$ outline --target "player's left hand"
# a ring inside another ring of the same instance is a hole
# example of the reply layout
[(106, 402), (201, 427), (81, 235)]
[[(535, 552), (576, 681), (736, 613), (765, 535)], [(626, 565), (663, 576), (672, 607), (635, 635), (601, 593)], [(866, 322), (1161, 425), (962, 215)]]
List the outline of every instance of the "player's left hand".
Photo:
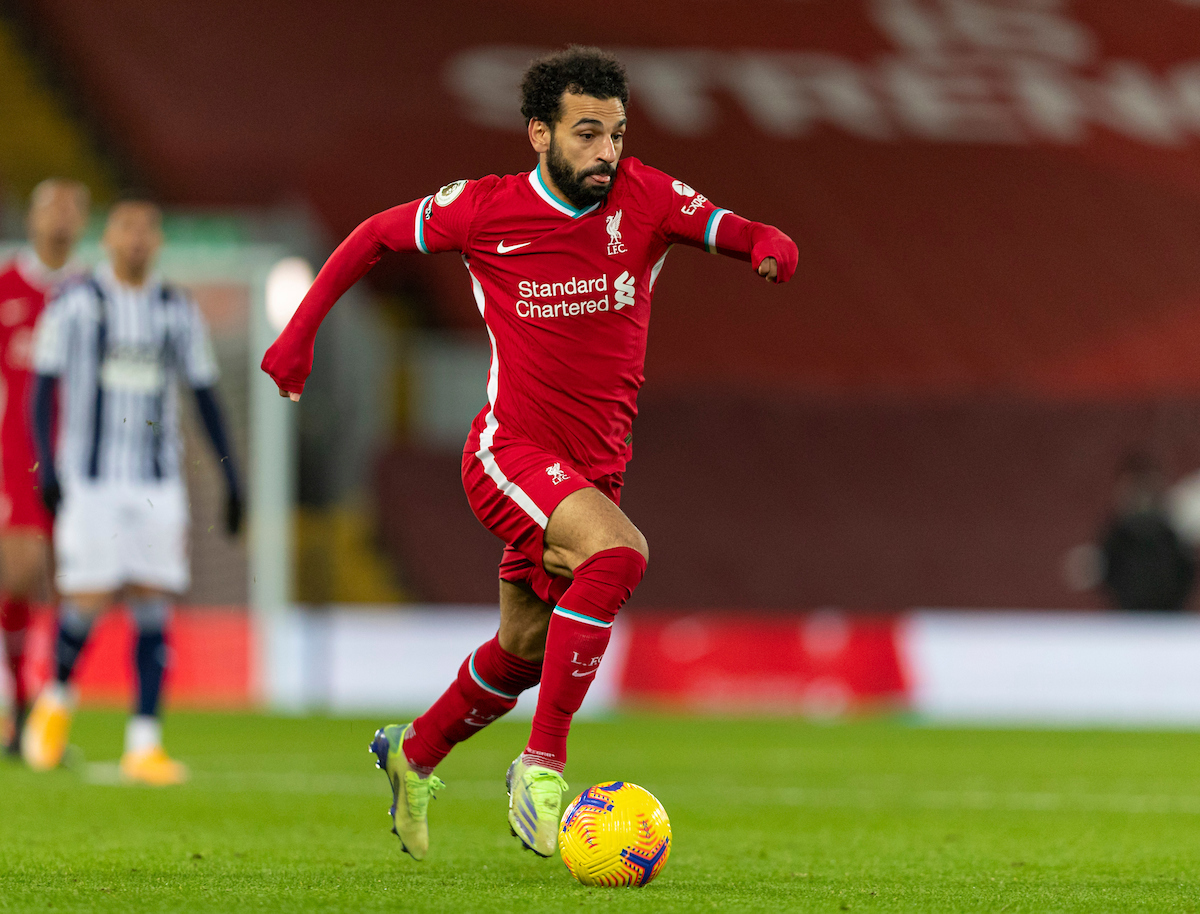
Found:
[(798, 265), (798, 249), (794, 241), (786, 234), (774, 226), (754, 222), (750, 255), (751, 263), (758, 274), (768, 282), (783, 283), (791, 279)]
[(230, 491), (227, 496), (225, 519), (226, 532), (231, 537), (235, 536), (240, 532), (242, 524), (244, 511), (241, 496), (237, 491)]

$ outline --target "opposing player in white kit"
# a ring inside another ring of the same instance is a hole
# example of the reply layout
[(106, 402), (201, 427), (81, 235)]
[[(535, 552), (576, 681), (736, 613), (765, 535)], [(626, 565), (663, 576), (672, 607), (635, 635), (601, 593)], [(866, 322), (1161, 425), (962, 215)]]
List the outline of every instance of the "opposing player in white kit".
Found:
[[(188, 589), (190, 577), (187, 550), (188, 503), (183, 478), (176, 380), (191, 386), (228, 485), (227, 528), (232, 536), (240, 525), (241, 499), (228, 441), (214, 392), (218, 372), (205, 323), (194, 301), (151, 271), (162, 242), (160, 209), (144, 199), (129, 199), (115, 205), (109, 214), (103, 241), (110, 260), (50, 302), (38, 324), (34, 346), (35, 389), (34, 410), (42, 495), (55, 518), (54, 545), (62, 603), (55, 652), (55, 677), (35, 701), (22, 741), (23, 755), (31, 767), (44, 770), (58, 765), (66, 746), (72, 705), (68, 682), (96, 615), (122, 598), (128, 605), (137, 628), (136, 662), (138, 693), (135, 712), (128, 723), (121, 770), (126, 779), (155, 784), (178, 783), (186, 778), (186, 769), (163, 751), (159, 718), (160, 691), (167, 658), (164, 639), (171, 597)], [(52, 418), (56, 389), (59, 396), (58, 442), (52, 450)]]

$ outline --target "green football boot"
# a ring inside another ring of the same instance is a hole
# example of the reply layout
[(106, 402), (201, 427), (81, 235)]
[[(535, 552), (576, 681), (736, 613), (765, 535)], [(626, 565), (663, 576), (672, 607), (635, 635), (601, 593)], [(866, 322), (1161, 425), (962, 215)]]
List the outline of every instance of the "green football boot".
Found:
[(561, 814), (562, 798), (569, 785), (559, 773), (545, 767), (527, 764), (519, 756), (510, 766), (506, 775), (506, 784), (509, 795), (509, 807), (508, 818), (512, 834), (520, 839), (524, 846), (542, 857), (552, 857), (558, 845), (557, 835)]
[(427, 853), (429, 845), (427, 815), (429, 800), (446, 785), (435, 776), (422, 777), (409, 766), (401, 747), (402, 740), (412, 725), (389, 725), (377, 731), (369, 749), (377, 758), (377, 767), (385, 772), (392, 787), (393, 803), (389, 811), (394, 821), (393, 832), (400, 840), (403, 850), (416, 860), (423, 860)]

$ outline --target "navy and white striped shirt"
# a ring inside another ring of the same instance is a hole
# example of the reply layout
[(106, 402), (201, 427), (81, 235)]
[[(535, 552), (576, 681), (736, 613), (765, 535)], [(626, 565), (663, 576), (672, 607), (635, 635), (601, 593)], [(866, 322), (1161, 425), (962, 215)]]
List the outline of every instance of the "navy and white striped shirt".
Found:
[(182, 444), (179, 427), (177, 379), (181, 378), (193, 388), (209, 387), (217, 381), (218, 371), (206, 325), (194, 299), (153, 276), (139, 289), (118, 283), (108, 263), (64, 289), (44, 310), (35, 331), (34, 368), (38, 374), (60, 378), (59, 425), (56, 464), (62, 476), (107, 481), (175, 480), (180, 477)]

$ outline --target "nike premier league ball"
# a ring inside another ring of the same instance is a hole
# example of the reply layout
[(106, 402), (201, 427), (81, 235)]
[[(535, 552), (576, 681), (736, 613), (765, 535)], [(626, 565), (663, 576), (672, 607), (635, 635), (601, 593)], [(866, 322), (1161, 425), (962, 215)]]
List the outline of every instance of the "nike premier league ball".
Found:
[(559, 846), (562, 859), (572, 876), (584, 886), (644, 886), (654, 879), (669, 858), (672, 828), (662, 804), (648, 791), (630, 782), (616, 781), (596, 785), (584, 791), (566, 809), (559, 829)]

